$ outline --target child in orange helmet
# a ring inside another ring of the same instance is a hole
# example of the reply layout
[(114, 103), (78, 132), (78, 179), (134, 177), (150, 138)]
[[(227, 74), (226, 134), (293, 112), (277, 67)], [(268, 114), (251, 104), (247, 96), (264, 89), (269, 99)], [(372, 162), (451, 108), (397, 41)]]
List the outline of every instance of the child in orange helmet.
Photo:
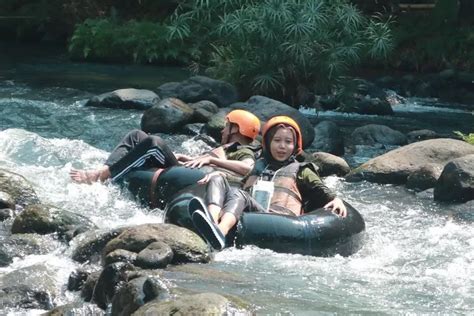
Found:
[[(322, 182), (317, 174), (317, 167), (310, 163), (299, 163), (294, 159), (302, 150), (302, 135), (298, 124), (292, 119), (286, 116), (277, 116), (270, 119), (263, 128), (263, 153), (246, 179), (243, 190), (232, 189), (228, 186), (224, 178), (220, 176), (213, 177), (208, 185), (207, 208), (199, 198), (192, 199), (189, 204), (189, 209), (195, 226), (210, 243), (212, 247), (219, 250), (225, 247), (225, 236), (238, 221), (244, 210), (248, 212), (268, 212), (296, 216), (302, 215), (305, 211), (323, 207), (343, 217), (348, 213), (342, 200), (338, 198)], [(273, 182), (273, 194), (269, 202), (268, 208), (262, 207), (245, 189), (251, 189), (259, 179)]]
[(256, 137), (260, 130), (260, 121), (256, 116), (246, 110), (234, 110), (226, 115), (226, 123), (222, 132), (222, 145), (198, 157), (191, 157), (180, 154), (174, 154), (164, 141), (158, 135), (150, 135), (140, 130), (134, 130), (128, 133), (110, 155), (103, 167), (93, 170), (77, 170), (73, 168), (70, 172), (70, 176), (73, 181), (79, 183), (90, 183), (110, 179), (117, 181), (134, 169), (143, 167), (166, 168), (182, 164), (187, 167), (194, 168), (208, 165), (243, 176), (251, 170), (255, 161), (255, 153), (248, 146)]

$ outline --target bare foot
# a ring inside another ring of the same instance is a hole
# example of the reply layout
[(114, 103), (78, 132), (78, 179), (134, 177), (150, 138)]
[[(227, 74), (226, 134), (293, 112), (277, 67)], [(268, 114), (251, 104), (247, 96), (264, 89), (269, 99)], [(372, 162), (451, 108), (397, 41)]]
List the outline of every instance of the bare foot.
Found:
[(98, 169), (88, 170), (80, 170), (72, 168), (69, 173), (72, 180), (77, 183), (85, 183), (90, 184), (94, 182), (104, 182), (111, 177), (111, 172), (110, 174), (109, 166), (105, 165)]

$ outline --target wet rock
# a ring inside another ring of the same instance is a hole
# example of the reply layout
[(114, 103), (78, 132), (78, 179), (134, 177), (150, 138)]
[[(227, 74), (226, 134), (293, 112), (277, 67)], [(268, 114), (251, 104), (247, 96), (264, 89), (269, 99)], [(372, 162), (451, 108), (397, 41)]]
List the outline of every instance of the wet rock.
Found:
[(434, 199), (438, 201), (453, 202), (466, 202), (474, 199), (474, 154), (454, 159), (446, 164), (435, 186), (434, 193)]
[(0, 238), (0, 250), (6, 257), (11, 258), (7, 261), (11, 261), (15, 257), (19, 258), (23, 258), (29, 255), (40, 255), (49, 253), (54, 250), (61, 246), (61, 244), (51, 236), (44, 236), (36, 234), (13, 234), (15, 235), (5, 236)]
[(61, 316), (88, 315), (101, 316), (105, 315), (105, 311), (104, 311), (99, 308), (94, 304), (90, 304), (81, 302), (76, 302), (78, 303), (73, 303), (60, 306), (57, 307), (48, 312), (40, 315), (45, 316)]
[(135, 270), (134, 266), (130, 264), (126, 263), (114, 263), (105, 267), (102, 271), (100, 275), (94, 288), (93, 295), (93, 300), (100, 308), (105, 310), (110, 302), (111, 303), (113, 298), (117, 291), (124, 283), (128, 281), (128, 276), (127, 272)]
[[(13, 204), (12, 203), (11, 199), (13, 199), (14, 205), (19, 205), (23, 207), (30, 205), (38, 204), (40, 202), (38, 197), (31, 184), (27, 179), (20, 175), (16, 173), (0, 168), (0, 192), (5, 193), (4, 197), (9, 196), (6, 201), (8, 206), (9, 205)], [(11, 208), (10, 206), (7, 207)]]
[(163, 297), (169, 297), (169, 292), (163, 282), (155, 277), (143, 276), (131, 280), (122, 286), (113, 297), (112, 304), (111, 315), (118, 316), (123, 316), (130, 315), (146, 303), (160, 296)]
[(394, 113), (392, 108), (389, 102), (385, 99), (374, 98), (368, 97), (363, 97), (361, 98), (355, 98), (352, 102), (351, 106), (348, 109), (349, 111), (361, 114), (374, 115), (393, 115)]
[(86, 102), (85, 106), (90, 106), (111, 108), (130, 109), (149, 109), (160, 101), (160, 97), (155, 93), (153, 91), (140, 89), (126, 88), (128, 89), (121, 89), (95, 96)]
[(125, 229), (120, 235), (108, 242), (104, 249), (104, 254), (106, 255), (111, 252), (118, 249), (123, 249), (138, 253), (154, 242), (162, 242), (168, 245), (172, 250), (174, 255), (171, 263), (194, 262), (210, 262), (210, 255), (208, 247), (198, 235), (187, 229), (170, 224), (144, 224)]
[(370, 160), (353, 170), (345, 179), (349, 181), (360, 181), (364, 180), (379, 183), (406, 184), (408, 176), (425, 165), (430, 163), (439, 166), (443, 166), (449, 161), (456, 158), (465, 156), (470, 154), (474, 154), (474, 146), (462, 141), (451, 139), (434, 139), (414, 143), (402, 147)]
[(442, 166), (435, 164), (427, 164), (422, 166), (417, 170), (416, 170), (407, 177), (406, 188), (413, 189), (417, 191), (423, 191), (430, 188), (433, 188), (442, 171)]
[(81, 289), (81, 296), (86, 302), (90, 302), (92, 299), (94, 291), (94, 289), (100, 276), (101, 272), (102, 271), (96, 271), (91, 273), (90, 273), (84, 283)]
[(104, 259), (104, 265), (108, 265), (117, 262), (124, 262), (128, 263), (135, 264), (135, 263), (137, 259), (137, 253), (130, 251), (129, 251), (122, 249), (117, 249), (107, 254)]
[(204, 130), (208, 134), (214, 139), (218, 142), (222, 141), (221, 140), (221, 132), (225, 125), (225, 118), (226, 114), (232, 110), (228, 109), (221, 109), (220, 111), (212, 116), (205, 126)]
[(139, 308), (134, 314), (134, 316), (151, 315), (168, 315), (173, 314), (188, 315), (192, 314), (197, 315), (217, 315), (240, 314), (250, 314), (251, 312), (235, 305), (232, 301), (220, 295), (213, 293), (201, 293), (203, 294), (188, 295), (184, 295), (174, 300), (162, 301), (152, 301)]
[(238, 99), (238, 93), (236, 88), (232, 85), (226, 82), (202, 76), (194, 76), (181, 82), (172, 82), (161, 85), (157, 90), (158, 94), (163, 98), (174, 97), (190, 103), (198, 102), (204, 100), (210, 101), (221, 107), (226, 106), (237, 101)]
[(7, 266), (13, 262), (13, 261), (12, 257), (1, 248), (0, 249), (0, 267), (3, 267)]
[(318, 173), (322, 178), (327, 176), (334, 175), (341, 177), (347, 175), (351, 170), (349, 166), (346, 161), (342, 158), (328, 153), (321, 152), (317, 152), (312, 154), (313, 160), (319, 168)]
[(136, 261), (136, 266), (147, 269), (156, 269), (165, 267), (172, 262), (173, 256), (173, 251), (170, 246), (163, 242), (154, 242), (149, 245), (144, 249), (139, 252)]
[(425, 129), (421, 130), (417, 130), (407, 133), (407, 139), (408, 143), (412, 143), (425, 140), (439, 138), (439, 135), (435, 132), (431, 130)]
[(54, 299), (60, 295), (59, 290), (56, 285), (57, 272), (50, 268), (44, 265), (37, 264), (32, 266), (25, 267), (0, 276), (0, 307), (5, 308), (43, 309), (48, 310), (54, 308)]
[(200, 101), (200, 102), (189, 104), (191, 108), (193, 108), (194, 111), (193, 116), (193, 121), (205, 123), (211, 120), (211, 119), (219, 110), (219, 108), (213, 102), (209, 101)]
[(294, 119), (300, 127), (303, 138), (303, 147), (306, 148), (310, 146), (314, 139), (315, 134), (314, 128), (309, 119), (296, 109), (286, 104), (276, 100), (263, 96), (256, 95), (251, 97), (245, 102), (236, 103), (229, 106), (232, 109), (243, 109), (249, 111), (257, 116), (261, 121), (263, 127), (263, 123), (273, 116), (278, 115), (287, 115)]
[(78, 291), (82, 289), (86, 281), (90, 274), (90, 272), (82, 270), (76, 270), (71, 273), (68, 279), (67, 289), (70, 291)]
[(12, 196), (9, 194), (5, 192), (0, 191), (0, 209), (8, 209), (15, 210), (15, 202)]
[(71, 245), (72, 249), (72, 259), (82, 263), (87, 261), (92, 262), (99, 262), (101, 258), (101, 254), (104, 247), (109, 241), (119, 235), (122, 231), (126, 229), (125, 227), (109, 230), (99, 230), (89, 231), (79, 235), (73, 239)]
[(82, 227), (86, 230), (94, 228), (96, 227), (91, 221), (82, 215), (63, 210), (54, 206), (37, 204), (26, 207), (24, 211), (19, 215), (15, 219), (12, 226), (12, 233), (33, 233), (44, 234), (57, 233), (61, 236), (66, 236), (68, 232), (72, 232), (71, 235), (76, 231)]
[(315, 149), (316, 151), (325, 152), (333, 155), (340, 156), (344, 155), (344, 141), (343, 136), (338, 127), (334, 122), (330, 121), (322, 121), (314, 128), (315, 134), (317, 136), (311, 145), (311, 149)]
[(194, 112), (192, 108), (181, 100), (174, 98), (166, 98), (144, 112), (141, 121), (141, 129), (148, 133), (169, 133), (177, 131), (187, 124), (191, 122)]
[(4, 208), (6, 209), (0, 209), (0, 221), (4, 221), (13, 217), (14, 214), (12, 209), (8, 208)]
[(406, 136), (402, 133), (398, 131), (394, 130), (387, 126), (374, 124), (370, 124), (355, 129), (351, 135), (351, 145), (372, 145), (376, 144), (391, 145), (405, 145), (407, 142)]

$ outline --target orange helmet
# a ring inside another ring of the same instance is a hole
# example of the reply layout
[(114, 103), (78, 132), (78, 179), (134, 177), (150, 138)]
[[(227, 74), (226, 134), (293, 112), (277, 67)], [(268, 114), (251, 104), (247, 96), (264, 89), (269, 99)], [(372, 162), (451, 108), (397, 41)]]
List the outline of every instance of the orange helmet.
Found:
[(243, 110), (234, 110), (226, 115), (226, 120), (239, 126), (239, 133), (253, 140), (256, 138), (259, 133), (260, 129), (260, 120), (253, 114), (247, 111)]
[(303, 146), (302, 134), (298, 124), (297, 125), (296, 121), (291, 118), (287, 116), (275, 116), (268, 120), (265, 124), (262, 131), (263, 141), (262, 143), (264, 148), (266, 143), (265, 138), (267, 132), (273, 127), (280, 124), (287, 125), (291, 127), (295, 130), (297, 141), (297, 145), (295, 153), (300, 154), (302, 150)]

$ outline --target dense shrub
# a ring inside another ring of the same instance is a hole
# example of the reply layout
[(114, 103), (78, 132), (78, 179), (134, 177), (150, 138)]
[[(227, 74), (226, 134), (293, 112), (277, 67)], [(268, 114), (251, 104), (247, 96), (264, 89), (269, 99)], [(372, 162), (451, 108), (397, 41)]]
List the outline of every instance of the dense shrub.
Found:
[(159, 22), (137, 21), (120, 22), (119, 19), (110, 18), (106, 19), (88, 19), (77, 27), (70, 41), (69, 50), (72, 57), (96, 60), (119, 61), (126, 61), (140, 63), (165, 62), (189, 62), (193, 56), (194, 51), (189, 48), (184, 48), (183, 43), (184, 37), (189, 34), (189, 30), (183, 29), (176, 30), (173, 24), (165, 25)]
[(274, 96), (293, 102), (300, 91), (321, 91), (328, 92), (348, 70), (366, 57), (373, 58), (385, 57), (391, 49), (391, 37), (388, 25), (379, 19), (370, 19), (363, 16), (355, 6), (344, 0), (291, 0), (287, 1), (271, 0), (257, 1), (231, 0), (225, 1), (211, 0), (193, 1), (193, 6), (181, 15), (188, 17), (185, 22), (192, 24), (194, 29), (205, 36), (211, 44), (208, 72), (214, 76), (236, 83), (244, 93), (257, 93)]
[(461, 137), (461, 139), (470, 144), (474, 145), (474, 133), (464, 134), (462, 132), (456, 131), (457, 132), (453, 132), (460, 137)]
[(391, 63), (397, 68), (412, 71), (436, 71), (447, 68), (455, 68), (469, 70), (474, 70), (474, 27), (471, 13), (471, 20), (461, 19), (462, 2), (447, 0), (438, 0), (434, 9), (430, 11), (403, 14), (398, 18), (393, 31), (395, 42), (397, 48), (391, 58)]

